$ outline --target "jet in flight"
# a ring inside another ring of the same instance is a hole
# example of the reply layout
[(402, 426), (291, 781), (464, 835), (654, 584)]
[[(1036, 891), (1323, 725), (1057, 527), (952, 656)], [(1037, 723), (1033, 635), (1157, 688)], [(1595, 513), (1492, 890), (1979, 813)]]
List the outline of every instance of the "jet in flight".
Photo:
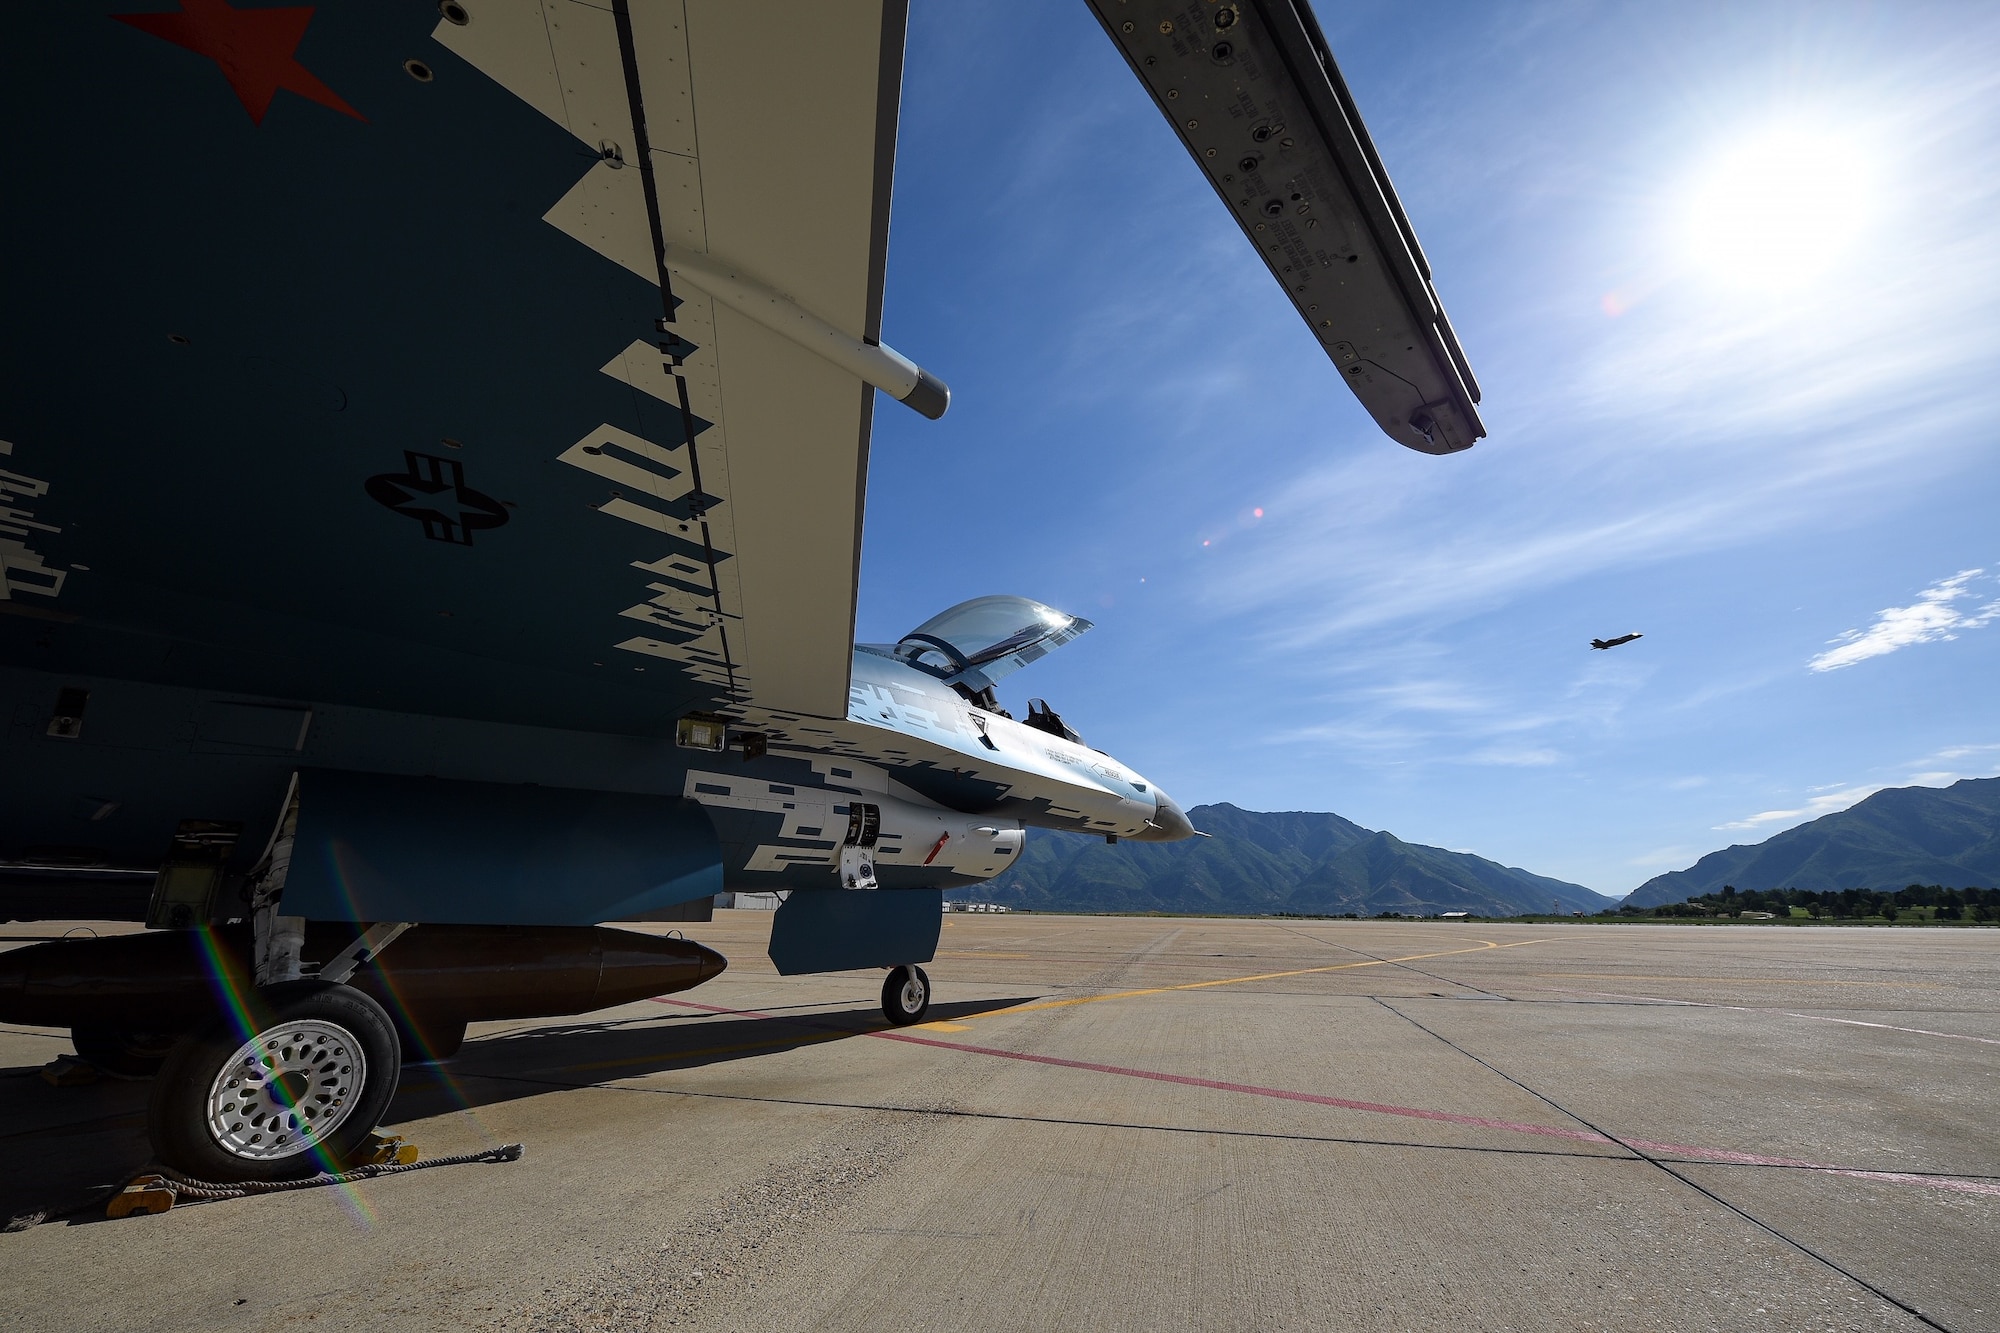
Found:
[[(699, 943), (603, 923), (707, 920), (717, 892), (787, 890), (768, 948), (781, 974), (882, 968), (888, 1022), (924, 1018), (945, 892), (1004, 872), (1032, 827), (1159, 842), (1195, 833), (1159, 783), (1092, 747), (1046, 704), (1011, 717), (995, 687), (1092, 626), (1023, 596), (975, 597), (880, 645), (854, 642), (861, 522), (876, 391), (934, 419), (951, 403), (944, 380), (883, 342), (882, 318), (907, 0), (476, 0), (274, 8), (211, 0), (15, 7), (0, 51), (12, 136), (0, 429), (0, 904), (5, 917), (143, 919), (150, 931), (0, 953), (0, 1021), (65, 1027), (93, 1063), (156, 1079), (148, 1127), (162, 1161), (205, 1179), (278, 1178), (344, 1160), (380, 1121), (405, 1060), (449, 1057), (472, 1021), (578, 1013), (699, 984), (727, 961)], [(1429, 265), (1304, 0), (1089, 0), (1106, 32), (1366, 411), (1399, 444), (1444, 455), (1480, 439), (1479, 392), (1431, 283)]]
[(1631, 632), (1620, 636), (1608, 639), (1591, 639), (1591, 647), (1595, 650), (1607, 650), (1642, 638), (1644, 634), (1637, 632)]

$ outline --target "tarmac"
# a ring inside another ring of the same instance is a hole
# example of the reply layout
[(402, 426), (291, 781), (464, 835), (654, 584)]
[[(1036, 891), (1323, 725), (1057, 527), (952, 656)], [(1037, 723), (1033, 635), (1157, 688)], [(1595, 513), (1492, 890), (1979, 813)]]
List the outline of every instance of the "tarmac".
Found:
[[(521, 1161), (440, 1167), (349, 1186), (191, 1205), (112, 1222), (86, 1203), (146, 1162), (143, 1081), (51, 1087), (35, 1073), (70, 1048), (63, 1032), (0, 1027), (0, 1216), (24, 1219), (0, 1240), (0, 1329), (1165, 1330), (2000, 1329), (2000, 930), (1546, 925), (947, 915), (930, 1023), (888, 1030), (878, 1012), (879, 972), (780, 979), (762, 955), (771, 914), (728, 910), (684, 931), (730, 956), (731, 970), (699, 990), (573, 1019), (480, 1025), (457, 1060), (408, 1070), (387, 1127), (433, 1157), (522, 1142)], [(62, 932), (59, 924), (0, 927), (13, 940)]]

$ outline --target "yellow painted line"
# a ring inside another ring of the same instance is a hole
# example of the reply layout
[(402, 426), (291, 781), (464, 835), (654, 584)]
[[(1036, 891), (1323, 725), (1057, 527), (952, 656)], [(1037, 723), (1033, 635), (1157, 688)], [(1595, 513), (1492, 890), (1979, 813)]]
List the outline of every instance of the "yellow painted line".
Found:
[(1638, 980), (1647, 981), (1704, 981), (1770, 985), (1827, 986), (1878, 986), (1904, 988), (1949, 988), (1930, 983), (1891, 981), (1823, 980), (1778, 978), (1625, 974), (1567, 973), (1531, 974), (1539, 978)]
[[(1379, 966), (1518, 947), (1555, 941), (1551, 938), (1502, 943), (1480, 940), (1478, 947), (1458, 949), (1234, 977), (1013, 1006), (962, 1016), (968, 1020), (1045, 1009), (1059, 1008), (1099, 1002)], [(644, 1064), (664, 1064), (762, 1049), (813, 1044), (860, 1035), (866, 1032), (838, 1031), (797, 1036), (577, 1064), (557, 1066), (563, 1072), (581, 1072)], [(938, 1021), (917, 1026), (942, 1031), (970, 1031), (969, 1024)]]
[(1154, 995), (1379, 966), (1516, 947), (1554, 941), (1550, 939), (1536, 939), (1503, 944), (1481, 940), (1479, 947), (1432, 952), (1387, 959), (1369, 959), (1355, 962), (1219, 979), (1020, 1005), (964, 1016), (972, 1019)]

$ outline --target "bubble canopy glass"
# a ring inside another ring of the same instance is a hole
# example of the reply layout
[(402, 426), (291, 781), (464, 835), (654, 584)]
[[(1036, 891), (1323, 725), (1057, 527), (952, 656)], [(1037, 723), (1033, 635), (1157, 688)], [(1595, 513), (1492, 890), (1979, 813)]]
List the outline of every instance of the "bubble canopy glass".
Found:
[(906, 634), (892, 650), (895, 658), (947, 679), (981, 676), (988, 685), (1029, 664), (1092, 628), (1092, 622), (1020, 596), (992, 595), (969, 600), (940, 613)]

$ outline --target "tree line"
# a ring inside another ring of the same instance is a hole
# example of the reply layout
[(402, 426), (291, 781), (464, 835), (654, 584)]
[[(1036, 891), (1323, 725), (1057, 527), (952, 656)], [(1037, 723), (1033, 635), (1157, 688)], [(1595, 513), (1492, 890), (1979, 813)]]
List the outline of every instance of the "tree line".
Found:
[(1667, 917), (1702, 917), (1735, 916), (1745, 912), (1770, 913), (1781, 919), (1805, 915), (1817, 919), (1878, 919), (1882, 920), (1923, 919), (1942, 921), (2000, 922), (2000, 889), (1913, 884), (1892, 892), (1860, 888), (1825, 891), (1786, 889), (1738, 891), (1733, 885), (1680, 902), (1650, 908), (1625, 905), (1603, 915)]

